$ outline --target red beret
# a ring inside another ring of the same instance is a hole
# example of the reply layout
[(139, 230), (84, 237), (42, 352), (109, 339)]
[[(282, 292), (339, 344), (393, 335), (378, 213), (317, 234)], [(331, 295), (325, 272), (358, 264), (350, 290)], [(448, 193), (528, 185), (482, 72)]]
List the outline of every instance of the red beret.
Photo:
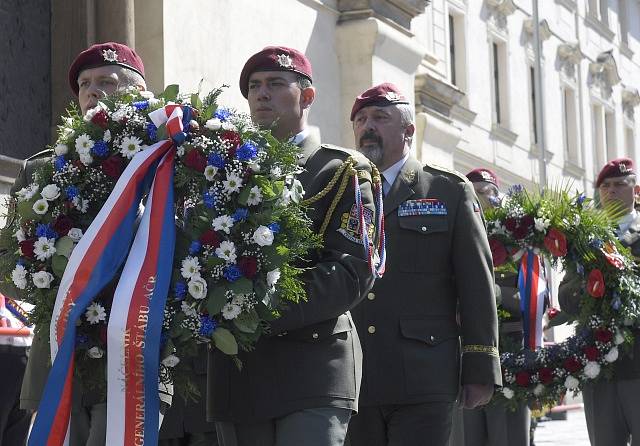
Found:
[(499, 183), (496, 174), (492, 171), (488, 169), (484, 168), (478, 168), (469, 172), (466, 176), (472, 183), (484, 181), (484, 182), (488, 182), (493, 184), (497, 187), (499, 187)]
[(397, 104), (409, 104), (409, 102), (406, 98), (394, 84), (388, 83), (382, 83), (367, 90), (360, 94), (356, 99), (353, 105), (351, 113), (350, 120), (353, 121), (358, 111), (365, 107), (374, 105), (379, 106), (385, 106)]
[(620, 177), (629, 175), (634, 174), (634, 164), (632, 159), (628, 158), (619, 158), (608, 162), (601, 170), (597, 178), (596, 187), (600, 187), (601, 183), (607, 178)]
[(248, 87), (249, 79), (252, 73), (260, 71), (289, 71), (297, 73), (304, 76), (312, 82), (312, 69), (311, 64), (304, 54), (295, 49), (281, 46), (268, 46), (248, 59), (241, 72), (239, 84), (242, 95), (246, 98), (248, 97)]
[(70, 67), (68, 75), (70, 87), (77, 97), (79, 93), (79, 88), (77, 81), (80, 74), (83, 70), (108, 65), (116, 65), (133, 70), (138, 73), (144, 78), (144, 66), (142, 60), (134, 50), (123, 44), (111, 42), (95, 44), (80, 53), (76, 58)]

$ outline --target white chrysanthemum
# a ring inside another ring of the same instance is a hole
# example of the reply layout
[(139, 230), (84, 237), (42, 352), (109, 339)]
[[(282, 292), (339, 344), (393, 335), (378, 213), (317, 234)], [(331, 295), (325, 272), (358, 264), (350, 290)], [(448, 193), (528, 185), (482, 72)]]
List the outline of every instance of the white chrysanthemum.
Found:
[(235, 294), (231, 302), (232, 304), (237, 305), (241, 307), (244, 305), (247, 299), (247, 295), (243, 294)]
[(214, 181), (215, 176), (218, 172), (218, 168), (214, 166), (208, 164), (205, 168), (204, 172), (205, 178), (209, 181)]
[(26, 240), (26, 236), (22, 228), (20, 228), (14, 233), (14, 237), (16, 238), (18, 242), (21, 242)]
[(123, 105), (115, 111), (111, 113), (111, 119), (115, 121), (120, 123), (121, 122), (128, 116), (131, 111), (131, 109), (129, 106)]
[(254, 242), (260, 246), (268, 246), (272, 245), (274, 239), (274, 235), (272, 231), (267, 227), (261, 224), (254, 232), (252, 238)]
[(60, 189), (57, 185), (53, 184), (49, 184), (43, 188), (41, 192), (41, 196), (48, 201), (52, 201), (56, 199), (60, 196)]
[(100, 348), (96, 346), (94, 346), (87, 351), (88, 356), (93, 359), (99, 359), (103, 357), (104, 353), (104, 351)]
[(222, 124), (222, 128), (223, 130), (232, 131), (236, 131), (237, 129), (237, 128), (234, 124), (227, 120), (228, 121), (223, 122)]
[(267, 280), (267, 284), (269, 287), (273, 287), (278, 281), (281, 275), (279, 268), (277, 268), (273, 270), (268, 272), (266, 280)]
[(206, 121), (205, 126), (208, 129), (214, 131), (219, 130), (222, 126), (222, 122), (217, 118), (213, 118)]
[(35, 286), (42, 289), (46, 288), (50, 288), (50, 285), (54, 278), (52, 274), (46, 271), (39, 271), (32, 274), (32, 280)]
[(120, 151), (125, 158), (131, 159), (136, 153), (140, 152), (143, 148), (143, 141), (135, 136), (127, 136), (122, 139), (120, 146), (119, 144)]
[(614, 346), (609, 351), (604, 357), (605, 361), (611, 363), (615, 362), (618, 358), (619, 354), (619, 352), (618, 348)]
[(56, 155), (60, 156), (64, 155), (68, 153), (68, 146), (64, 144), (60, 143), (55, 146), (54, 151)]
[(234, 224), (234, 220), (231, 216), (227, 215), (222, 215), (212, 220), (212, 226), (214, 230), (219, 231), (223, 231), (227, 234), (229, 234), (231, 228)]
[(542, 217), (540, 218), (534, 218), (535, 228), (538, 232), (543, 232), (548, 228), (550, 224), (550, 220)]
[(186, 301), (182, 301), (181, 304), (181, 311), (188, 317), (194, 317), (198, 314), (195, 308), (191, 307)]
[(230, 263), (236, 262), (236, 249), (234, 243), (230, 241), (224, 241), (220, 243), (219, 248), (216, 248), (215, 253), (218, 257), (223, 259)]
[(539, 396), (544, 392), (545, 386), (542, 384), (537, 384), (533, 391), (534, 395)]
[(35, 241), (34, 246), (34, 253), (39, 261), (44, 261), (55, 254), (56, 250), (55, 245), (55, 239), (53, 238), (49, 239), (45, 237), (39, 237), (37, 241)]
[(83, 165), (88, 166), (93, 162), (93, 158), (91, 154), (89, 153), (82, 153), (80, 154), (79, 155), (79, 159)]
[(83, 134), (77, 137), (75, 142), (76, 150), (79, 153), (85, 153), (93, 147), (95, 143), (94, 142), (87, 134)]
[(180, 360), (176, 355), (172, 354), (165, 358), (161, 361), (163, 365), (169, 368), (172, 368), (176, 366), (180, 361)]
[(273, 166), (270, 170), (270, 174), (273, 179), (277, 179), (281, 177), (282, 175), (282, 169), (278, 166)]
[(26, 281), (27, 272), (26, 268), (22, 265), (17, 265), (12, 272), (12, 279), (17, 288), (21, 289), (25, 289), (27, 285), (27, 279)]
[(109, 142), (111, 139), (111, 133), (109, 129), (107, 129), (104, 134), (103, 137), (103, 141), (105, 142)]
[(87, 309), (85, 313), (85, 316), (88, 322), (93, 325), (106, 320), (106, 311), (104, 307), (97, 302), (93, 302)]
[(503, 387), (501, 390), (503, 394), (506, 399), (512, 399), (514, 396), (514, 391), (511, 389), (507, 387)]
[(261, 168), (261, 167), (258, 161), (252, 160), (247, 163), (247, 165), (251, 171), (255, 173), (259, 173)]
[(580, 383), (579, 380), (574, 377), (570, 375), (565, 379), (564, 385), (567, 389), (571, 390), (576, 389), (578, 388)]
[(150, 99), (154, 98), (154, 93), (150, 91), (144, 90), (143, 91), (139, 91), (139, 95), (145, 99)]
[(18, 201), (25, 201), (29, 200), (39, 191), (39, 187), (37, 184), (33, 183), (26, 187), (21, 189), (15, 193), (17, 194)]
[(205, 298), (207, 294), (207, 283), (199, 274), (191, 277), (191, 279), (188, 284), (188, 291), (191, 296), (195, 299), (200, 300)]
[(67, 235), (75, 242), (77, 242), (82, 238), (83, 234), (82, 230), (79, 228), (71, 228), (68, 233)]
[(263, 197), (261, 191), (261, 190), (258, 186), (254, 186), (250, 189), (247, 201), (248, 206), (249, 205), (257, 205), (261, 202)]
[(617, 345), (624, 343), (624, 337), (620, 331), (618, 330), (617, 329), (615, 335), (614, 340), (614, 344)]
[(189, 256), (182, 260), (181, 271), (181, 275), (185, 278), (190, 278), (195, 275), (199, 275), (201, 268), (198, 258)]
[(237, 305), (231, 303), (227, 303), (221, 310), (222, 314), (225, 319), (230, 320), (235, 319), (241, 312), (241, 307)]
[(230, 193), (235, 192), (239, 192), (242, 185), (242, 178), (235, 173), (228, 173), (227, 179), (223, 181), (224, 191)]
[(601, 369), (601, 367), (597, 362), (593, 361), (588, 361), (585, 366), (584, 369), (584, 375), (591, 379), (595, 379), (600, 373)]

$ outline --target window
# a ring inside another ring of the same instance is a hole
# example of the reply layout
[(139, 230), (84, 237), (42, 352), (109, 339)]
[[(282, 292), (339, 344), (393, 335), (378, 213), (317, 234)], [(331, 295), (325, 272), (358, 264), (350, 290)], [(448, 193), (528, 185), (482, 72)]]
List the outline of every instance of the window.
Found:
[(506, 45), (505, 43), (493, 41), (491, 44), (491, 59), (492, 81), (493, 105), (493, 117), (494, 123), (498, 124), (503, 127), (508, 127), (509, 121), (508, 116), (509, 112), (508, 108), (507, 85)]
[(595, 18), (602, 22), (606, 25), (608, 25), (608, 0), (589, 0), (589, 9), (588, 13)]
[(563, 97), (563, 115), (564, 149), (566, 160), (577, 166), (581, 166), (581, 159), (578, 144), (578, 132), (577, 117), (576, 96), (575, 91), (571, 88), (567, 87), (563, 89), (562, 99)]
[(449, 18), (449, 50), (450, 72), (450, 77), (452, 85), (457, 85), (456, 78), (456, 52), (455, 37), (456, 35), (454, 23), (454, 17), (450, 13)]
[(595, 151), (595, 163), (594, 168), (596, 172), (605, 164), (606, 160), (605, 149), (606, 145), (605, 140), (604, 115), (603, 107), (600, 105), (592, 105), (592, 127), (593, 147)]
[(531, 130), (532, 134), (531, 139), (535, 145), (538, 143), (538, 138), (537, 131), (538, 125), (536, 111), (535, 106), (536, 100), (535, 77), (535, 71), (533, 66), (529, 66), (529, 75), (530, 105), (529, 109), (530, 113)]
[(456, 86), (462, 91), (466, 91), (466, 68), (465, 45), (465, 16), (451, 10), (448, 16), (448, 23), (449, 69), (449, 76), (451, 84)]
[(605, 134), (606, 138), (607, 160), (614, 159), (618, 157), (617, 152), (616, 135), (615, 116), (614, 112), (607, 111), (605, 114)]
[(628, 16), (627, 18), (629, 12), (627, 8), (626, 0), (618, 0), (618, 16), (620, 27), (620, 40), (622, 44), (628, 45)]
[(629, 126), (625, 126), (625, 135), (626, 155), (634, 160), (636, 158), (635, 149), (635, 133), (633, 127)]

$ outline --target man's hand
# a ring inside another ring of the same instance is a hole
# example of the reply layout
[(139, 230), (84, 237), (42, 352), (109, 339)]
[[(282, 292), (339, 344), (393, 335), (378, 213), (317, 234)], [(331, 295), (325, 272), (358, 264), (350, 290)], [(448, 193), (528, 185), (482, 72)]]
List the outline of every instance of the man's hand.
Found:
[(465, 384), (462, 389), (461, 406), (465, 409), (472, 409), (487, 404), (490, 400), (494, 392), (494, 384)]

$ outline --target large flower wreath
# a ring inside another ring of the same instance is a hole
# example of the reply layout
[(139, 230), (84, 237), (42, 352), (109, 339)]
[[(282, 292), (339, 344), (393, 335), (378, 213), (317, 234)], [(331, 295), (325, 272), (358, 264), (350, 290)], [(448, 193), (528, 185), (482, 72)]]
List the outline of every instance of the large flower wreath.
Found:
[(640, 280), (635, 262), (627, 249), (621, 246), (616, 237), (612, 218), (583, 195), (571, 195), (566, 189), (548, 190), (541, 194), (527, 192), (518, 185), (510, 190), (501, 207), (486, 212), (489, 239), (496, 271), (522, 272), (522, 261), (531, 254), (546, 257), (554, 267), (561, 263), (564, 269), (583, 277), (586, 283), (581, 300), (579, 316), (572, 318), (554, 309), (547, 311), (554, 324), (572, 319), (576, 322), (576, 334), (562, 342), (547, 347), (531, 348), (519, 347), (500, 353), (504, 386), (494, 399), (513, 408), (524, 402), (554, 406), (568, 390), (577, 391), (587, 382), (611, 376), (614, 364), (632, 344), (633, 338), (631, 331), (640, 322)]

